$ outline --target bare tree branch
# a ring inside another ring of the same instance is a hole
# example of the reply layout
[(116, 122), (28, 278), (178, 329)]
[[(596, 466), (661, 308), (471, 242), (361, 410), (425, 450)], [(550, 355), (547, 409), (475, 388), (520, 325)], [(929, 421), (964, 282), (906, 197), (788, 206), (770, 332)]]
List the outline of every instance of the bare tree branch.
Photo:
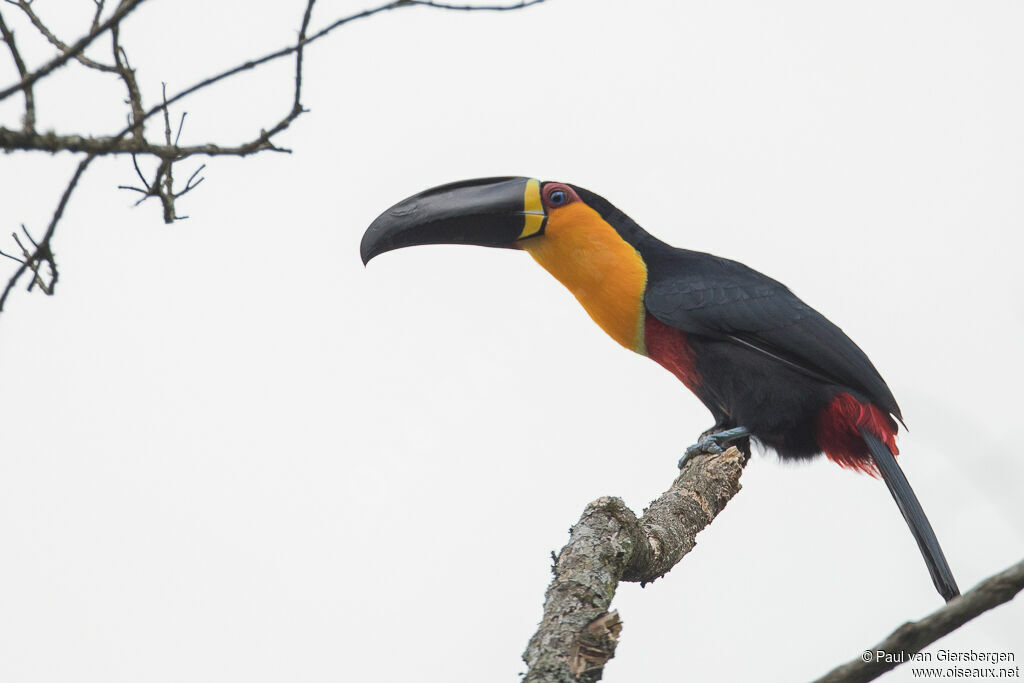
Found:
[[(89, 33), (70, 46), (59, 39), (33, 11), (28, 0), (4, 0), (21, 9), (32, 23), (61, 54), (33, 73), (19, 66), (20, 81), (0, 92), (0, 100), (21, 89), (30, 103), (32, 84), (74, 58), (86, 67), (117, 74), (127, 87), (129, 108), (128, 125), (114, 136), (90, 137), (78, 135), (38, 134), (30, 124), (20, 131), (0, 127), (0, 149), (7, 151), (68, 151), (86, 154), (66, 188), (45, 233), (33, 250), (22, 249), (22, 258), (0, 253), (21, 263), (0, 295), (0, 311), (22, 275), (30, 269), (35, 275), (29, 289), (39, 284), (45, 293), (52, 294), (57, 280), (57, 269), (50, 243), (69, 200), (82, 174), (96, 156), (111, 154), (130, 154), (143, 187), (118, 186), (142, 194), (139, 203), (152, 196), (161, 199), (165, 223), (186, 217), (177, 215), (174, 202), (204, 181), (199, 175), (205, 164), (193, 171), (183, 190), (174, 190), (173, 164), (193, 155), (219, 156), (224, 155), (244, 156), (263, 151), (290, 151), (276, 146), (271, 139), (289, 127), (292, 122), (305, 111), (301, 104), (303, 52), (306, 46), (348, 23), (392, 9), (420, 6), (459, 11), (509, 11), (537, 4), (545, 0), (533, 0), (506, 5), (453, 5), (415, 0), (396, 0), (338, 19), (312, 34), (308, 32), (315, 0), (307, 0), (298, 37), (295, 43), (202, 80), (168, 98), (165, 91), (162, 103), (145, 110), (135, 74), (120, 43), (120, 21), (145, 0), (122, 0), (107, 21), (99, 22), (105, 5), (103, 0), (94, 0), (96, 9)], [(292, 54), (296, 55), (295, 84), (290, 110), (275, 124), (247, 142), (232, 146), (225, 146), (211, 143), (182, 147), (178, 144), (184, 119), (183, 112), (176, 134), (171, 138), (170, 106), (190, 95), (229, 77)], [(109, 28), (112, 33), (113, 65), (106, 65), (83, 56), (84, 49)], [(144, 136), (144, 122), (159, 111), (164, 117), (164, 144), (152, 144)], [(152, 155), (160, 161), (151, 182), (146, 179), (138, 164), (138, 155)], [(51, 269), (50, 281), (45, 284), (38, 270), (44, 262)], [(5, 25), (3, 34), (18, 62), (20, 57)], [(34, 121), (34, 106), (27, 106), (26, 125)]]
[(912, 661), (912, 656), (981, 614), (1011, 600), (1024, 589), (1024, 560), (983, 581), (975, 587), (919, 621), (905, 623), (884, 640), (873, 647), (864, 651), (860, 657), (838, 667), (819, 679), (814, 683), (864, 683), (875, 679), (904, 661)]
[[(223, 146), (211, 143), (189, 146), (158, 144), (122, 135), (106, 137), (85, 137), (77, 135), (60, 135), (53, 133), (29, 133), (0, 127), (0, 149), (7, 151), (30, 151), (90, 153), (100, 155), (150, 155), (161, 158), (173, 158), (179, 160), (195, 155), (218, 156), (246, 156), (263, 151), (286, 151), (279, 148), (268, 146), (270, 132), (263, 132), (253, 140), (234, 146)], [(154, 112), (163, 112), (162, 103)], [(141, 120), (150, 118), (148, 113)]]
[[(16, 231), (11, 235), (23, 254), (21, 258), (0, 251), (0, 255), (27, 265), (32, 270), (34, 275), (32, 283), (30, 283), (29, 289), (37, 285), (47, 294), (51, 294), (53, 284), (56, 279), (56, 270), (51, 268), (51, 276), (48, 282), (44, 279), (39, 270), (41, 263), (37, 260), (33, 261), (33, 252), (24, 246)], [(26, 237), (35, 249), (39, 247), (23, 223), (21, 227)]]
[[(15, 150), (66, 151), (102, 154), (151, 154), (162, 158), (173, 157), (182, 158), (197, 154), (243, 156), (274, 147), (268, 145), (270, 137), (288, 126), (301, 111), (301, 106), (292, 105), (294, 116), (288, 117), (250, 142), (228, 147), (215, 144), (207, 144), (181, 148), (169, 145), (159, 145), (136, 139), (124, 139), (124, 132), (108, 137), (89, 137), (77, 135), (60, 135), (53, 133), (33, 135), (0, 127), (0, 148), (9, 151)], [(303, 34), (296, 43), (232, 67), (205, 79), (173, 95), (164, 102), (135, 117), (138, 124), (190, 95), (227, 78), (297, 52), (306, 46), (324, 37), (345, 24), (383, 12), (399, 8), (420, 6), (459, 11), (510, 11), (542, 3), (546, 0), (533, 0), (507, 5), (450, 5), (420, 0), (396, 0), (338, 19), (310, 36), (304, 36), (312, 3), (308, 4), (304, 15)], [(297, 60), (296, 98), (297, 103), (301, 85), (301, 62)], [(19, 84), (7, 89), (12, 92), (20, 88)], [(5, 91), (0, 94), (0, 99), (11, 93)], [(77, 49), (78, 43), (68, 50)], [(114, 71), (119, 71), (118, 67), (110, 67)], [(144, 0), (133, 0), (136, 4)]]
[[(142, 182), (143, 187), (119, 185), (118, 189), (134, 191), (144, 195), (135, 203), (136, 207), (150, 197), (160, 198), (163, 209), (164, 222), (168, 224), (188, 217), (176, 213), (175, 200), (192, 190), (202, 182), (203, 178), (193, 183), (197, 175), (205, 168), (205, 164), (200, 165), (191, 175), (184, 189), (176, 192), (174, 188), (173, 173), (173, 164), (181, 159), (170, 156), (161, 159), (152, 181), (148, 181), (139, 166), (137, 157), (133, 153), (132, 160), (135, 172)], [(168, 148), (176, 148), (187, 113), (182, 114), (177, 131), (172, 142), (172, 132), (168, 108), (164, 106), (163, 110), (164, 118), (164, 136)], [(166, 103), (166, 84), (163, 84), (163, 98)]]
[[(3, 18), (2, 12), (0, 12), (0, 33), (7, 44), (11, 53), (20, 77), (24, 80), (29, 76), (26, 66), (16, 45), (13, 32), (9, 30)], [(31, 133), (35, 126), (35, 111), (34, 96), (32, 86), (28, 85), (23, 89), (25, 101), (25, 114), (23, 118), (23, 127), (24, 131)]]
[[(619, 581), (647, 583), (666, 575), (695, 545), (695, 536), (708, 525), (738, 491), (745, 458), (735, 447), (718, 456), (702, 456), (689, 460), (669, 490), (652, 503), (638, 520), (619, 498), (603, 497), (588, 505), (578, 523), (570, 530), (570, 540), (558, 555), (552, 569), (554, 577), (546, 593), (543, 619), (522, 657), (529, 667), (523, 683), (591, 683), (601, 678), (605, 664), (614, 656), (622, 624), (616, 611), (608, 611)], [(839, 667), (814, 683), (863, 683), (876, 678), (979, 615), (1010, 600), (1024, 589), (1024, 560), (979, 585), (918, 622), (908, 622), (857, 659)]]
[(522, 657), (529, 667), (523, 683), (589, 683), (601, 679), (605, 663), (613, 657), (621, 627), (617, 613), (608, 611), (619, 581), (649, 583), (664, 575), (695, 547), (696, 537), (717, 515), (740, 489), (739, 480), (747, 457), (734, 446), (721, 455), (691, 457), (667, 492), (654, 500), (639, 520), (620, 498), (603, 497), (588, 505), (578, 523), (570, 530), (570, 540), (560, 552), (553, 568), (554, 577), (546, 593), (543, 619)]
[(93, 0), (96, 7), (93, 19), (91, 23), (91, 30), (95, 30), (99, 24), (99, 21), (102, 15), (105, 3), (105, 0)]
[(546, 1), (544, 0), (527, 0), (515, 4), (501, 5), (458, 5), (438, 2), (434, 2), (427, 0), (408, 0), (408, 4), (417, 5), (441, 9), (460, 11), (509, 11), (523, 8)]
[(22, 77), (20, 81), (0, 91), (0, 101), (15, 92), (29, 88), (37, 81), (63, 65), (69, 60), (80, 54), (100, 35), (121, 21), (139, 5), (146, 0), (123, 0), (115, 11), (103, 24), (95, 24), (88, 34), (84, 36), (73, 45), (42, 67), (37, 70)]
[[(80, 162), (75, 172), (67, 185), (43, 237), (35, 246), (35, 250), (22, 261), (21, 265), (9, 279), (0, 297), (0, 311), (2, 311), (8, 297), (22, 275), (30, 269), (39, 277), (39, 268), (44, 262), (49, 265), (51, 272), (50, 281), (43, 291), (51, 296), (58, 279), (58, 272), (54, 256), (50, 246), (50, 242), (70, 197), (83, 173), (96, 156), (90, 155)], [(29, 286), (29, 290), (34, 286), (35, 280)]]
[[(64, 53), (71, 49), (57, 37), (42, 21), (32, 8), (29, 0), (4, 0), (9, 4), (19, 7), (25, 14), (36, 29), (55, 47)], [(79, 53), (74, 58), (83, 65), (100, 71), (111, 72), (116, 71), (115, 67), (97, 62)], [(102, 3), (98, 3), (98, 9), (90, 30), (95, 30), (102, 7)], [(26, 74), (22, 74), (23, 79)]]
[(112, 43), (112, 52), (115, 64), (115, 70), (123, 81), (127, 90), (130, 109), (129, 124), (132, 138), (139, 140), (144, 140), (144, 126), (145, 116), (141, 93), (135, 77), (135, 71), (131, 67), (128, 61), (127, 55), (120, 44), (120, 26), (116, 25), (111, 29)]

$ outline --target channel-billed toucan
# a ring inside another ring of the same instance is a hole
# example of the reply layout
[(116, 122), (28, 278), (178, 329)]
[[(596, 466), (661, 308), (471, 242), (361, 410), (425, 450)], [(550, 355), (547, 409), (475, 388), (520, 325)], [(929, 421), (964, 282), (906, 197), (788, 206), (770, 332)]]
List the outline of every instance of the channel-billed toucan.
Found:
[(704, 253), (672, 247), (653, 237), (605, 199), (575, 185), (517, 177), (467, 180), (430, 189), (396, 204), (372, 222), (360, 243), (364, 264), (381, 253), (406, 246), (439, 243), (480, 245), (524, 250), (568, 288), (600, 327), (624, 347), (652, 358), (679, 378), (710, 410), (716, 422), (693, 449), (718, 452), (726, 441), (752, 438), (787, 459), (807, 459), (822, 453), (843, 467), (882, 476), (912, 531), (938, 591), (948, 602), (960, 593), (928, 520), (894, 457), (900, 410), (888, 386), (860, 348), (837, 327), (778, 282), (737, 262)]

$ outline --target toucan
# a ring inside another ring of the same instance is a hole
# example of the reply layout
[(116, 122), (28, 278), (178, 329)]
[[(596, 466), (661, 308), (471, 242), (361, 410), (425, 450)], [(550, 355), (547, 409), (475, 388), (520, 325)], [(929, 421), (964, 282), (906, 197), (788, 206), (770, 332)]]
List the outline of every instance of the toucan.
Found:
[(783, 459), (806, 460), (822, 454), (841, 466), (883, 478), (915, 538), (939, 595), (949, 602), (960, 592), (930, 523), (894, 456), (898, 453), (895, 438), (903, 416), (893, 394), (865, 353), (838, 327), (775, 280), (736, 261), (668, 245), (651, 235), (606, 199), (577, 185), (519, 177), (494, 177), (456, 182), (429, 189), (395, 204), (373, 221), (360, 241), (363, 264), (381, 253), (408, 246), (440, 243), (476, 245), (524, 250), (566, 287), (602, 329), (623, 347), (650, 358), (674, 374), (712, 413), (714, 424), (679, 462), (699, 452), (718, 453), (731, 441), (748, 448), (750, 439), (775, 452)]

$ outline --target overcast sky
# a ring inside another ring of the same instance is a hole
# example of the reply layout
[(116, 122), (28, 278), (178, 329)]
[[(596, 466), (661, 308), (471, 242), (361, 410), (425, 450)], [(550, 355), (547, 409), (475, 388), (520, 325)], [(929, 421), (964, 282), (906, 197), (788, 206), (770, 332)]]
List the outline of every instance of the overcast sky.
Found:
[[(350, 25), (308, 51), (303, 115), (279, 141), (295, 153), (208, 161), (205, 182), (178, 205), (191, 218), (166, 227), (155, 202), (132, 209), (130, 160), (99, 160), (79, 185), (53, 244), (62, 270), (55, 298), (15, 293), (0, 319), (2, 454), (0, 458), (0, 680), (16, 682), (518, 681), (521, 653), (540, 618), (551, 558), (589, 500), (618, 494), (638, 511), (669, 486), (681, 451), (712, 423), (707, 411), (671, 374), (606, 337), (562, 287), (521, 252), (440, 246), (390, 252), (363, 268), (357, 250), (363, 230), (385, 208), (414, 192), (454, 179), (511, 174), (572, 182), (600, 193), (666, 242), (737, 259), (784, 282), (846, 331), (872, 357), (900, 403), (911, 431), (900, 438), (901, 462), (927, 511), (963, 590), (1024, 557), (1024, 465), (1019, 452), (1024, 314), (1019, 256), (1024, 215), (1024, 7), (1018, 2), (708, 2), (553, 0), (522, 12), (472, 15), (409, 8)], [(810, 680), (941, 605), (905, 524), (882, 483), (823, 461), (796, 467), (759, 453), (743, 474), (743, 489), (669, 576), (646, 588), (624, 584), (615, 599), (625, 627), (607, 682)], [(148, 102), (224, 68), (293, 41), (303, 4), (150, 0), (123, 27), (123, 39)], [(248, 140), (290, 107), (292, 62), (283, 61), (188, 99), (183, 144)], [(41, 128), (107, 135), (125, 123), (120, 84), (68, 67), (37, 89)], [(0, 235), (25, 225), (41, 233), (77, 160), (36, 153), (0, 156)], [(980, 617), (930, 649), (1013, 651), (1024, 659), (1024, 601)], [(92, 2), (34, 2), (69, 40), (87, 22)], [(11, 5), (2, 6), (32, 66), (50, 57)], [(364, 5), (324, 0), (313, 15), (318, 26)], [(2, 125), (19, 126), (19, 101), (0, 108)], [(14, 81), (13, 65), (0, 55), (0, 86)], [(884, 680), (912, 681), (905, 667)]]

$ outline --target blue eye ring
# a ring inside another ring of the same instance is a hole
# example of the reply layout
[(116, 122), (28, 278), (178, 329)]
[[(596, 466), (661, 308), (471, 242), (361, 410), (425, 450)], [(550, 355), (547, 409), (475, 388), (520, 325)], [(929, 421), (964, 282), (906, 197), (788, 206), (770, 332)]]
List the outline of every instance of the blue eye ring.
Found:
[(549, 203), (553, 206), (562, 206), (568, 201), (568, 194), (563, 190), (558, 189), (551, 192), (549, 196)]

